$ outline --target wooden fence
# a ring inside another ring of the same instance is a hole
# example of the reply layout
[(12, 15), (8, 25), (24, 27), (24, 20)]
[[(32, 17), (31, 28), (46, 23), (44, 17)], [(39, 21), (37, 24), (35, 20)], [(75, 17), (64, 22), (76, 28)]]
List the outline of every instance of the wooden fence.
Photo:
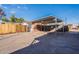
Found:
[(0, 35), (3, 34), (15, 33), (20, 32), (27, 32), (29, 30), (28, 27), (21, 24), (13, 23), (6, 23), (4, 24), (0, 24)]

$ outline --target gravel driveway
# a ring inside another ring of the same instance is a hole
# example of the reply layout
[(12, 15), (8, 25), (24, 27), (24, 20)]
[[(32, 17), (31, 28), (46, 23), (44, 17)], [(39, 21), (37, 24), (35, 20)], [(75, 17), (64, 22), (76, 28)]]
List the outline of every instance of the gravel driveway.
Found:
[[(10, 34), (4, 35), (0, 35), (0, 52), (1, 54), (5, 54), (10, 53), (23, 48), (28, 46), (33, 42), (34, 38), (42, 35), (46, 33), (34, 32), (26, 32), (24, 33), (20, 33)], [(37, 34), (38, 34), (38, 35), (37, 36)]]

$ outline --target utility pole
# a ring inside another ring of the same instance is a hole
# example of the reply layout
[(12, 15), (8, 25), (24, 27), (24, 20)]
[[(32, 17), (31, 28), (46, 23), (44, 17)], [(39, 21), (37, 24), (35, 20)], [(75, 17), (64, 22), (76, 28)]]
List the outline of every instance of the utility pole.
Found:
[[(57, 23), (57, 19), (56, 17), (55, 19), (55, 23)], [(57, 27), (57, 24), (55, 26), (55, 31)]]
[[(65, 17), (64, 21), (64, 25), (67, 25), (67, 18)], [(64, 29), (63, 28), (63, 30), (64, 30)]]
[(64, 24), (65, 26), (65, 22), (64, 20), (63, 28), (63, 32), (66, 32), (64, 31), (65, 29)]

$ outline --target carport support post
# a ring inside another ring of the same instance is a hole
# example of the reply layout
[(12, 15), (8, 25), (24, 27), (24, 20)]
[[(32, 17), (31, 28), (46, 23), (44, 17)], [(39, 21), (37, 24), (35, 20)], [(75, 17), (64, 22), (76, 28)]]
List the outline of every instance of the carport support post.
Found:
[(42, 30), (42, 20), (41, 22), (41, 32)]
[[(57, 19), (56, 17), (55, 19), (55, 23), (57, 23)], [(55, 26), (55, 31), (57, 27), (57, 24)]]
[(44, 26), (44, 32), (45, 30), (45, 24), (43, 20)]
[(64, 24), (63, 26), (63, 33), (64, 31)]
[[(57, 19), (56, 17), (55, 19), (55, 23), (57, 23)], [(56, 31), (57, 25), (57, 24), (55, 25), (55, 29)], [(56, 32), (55, 31), (55, 36), (56, 36)]]

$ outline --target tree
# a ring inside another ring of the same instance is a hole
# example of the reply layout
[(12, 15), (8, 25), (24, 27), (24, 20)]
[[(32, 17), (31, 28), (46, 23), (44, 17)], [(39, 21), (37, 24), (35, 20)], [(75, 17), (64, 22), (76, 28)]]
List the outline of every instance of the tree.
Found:
[(19, 23), (25, 22), (24, 21), (24, 19), (22, 18), (16, 18), (16, 22)]
[(8, 22), (8, 19), (4, 16), (2, 16), (2, 22)]
[(13, 14), (10, 18), (10, 22), (16, 22), (16, 18)]
[(13, 22), (20, 23), (24, 22), (24, 19), (22, 18), (16, 18), (13, 14), (10, 18), (10, 22)]
[(6, 16), (2, 8), (0, 8), (0, 20), (2, 20), (2, 17), (5, 16)]
[(20, 23), (20, 19), (18, 18), (17, 17), (15, 21), (18, 23)]
[(24, 19), (22, 18), (20, 18), (20, 22), (24, 22)]

